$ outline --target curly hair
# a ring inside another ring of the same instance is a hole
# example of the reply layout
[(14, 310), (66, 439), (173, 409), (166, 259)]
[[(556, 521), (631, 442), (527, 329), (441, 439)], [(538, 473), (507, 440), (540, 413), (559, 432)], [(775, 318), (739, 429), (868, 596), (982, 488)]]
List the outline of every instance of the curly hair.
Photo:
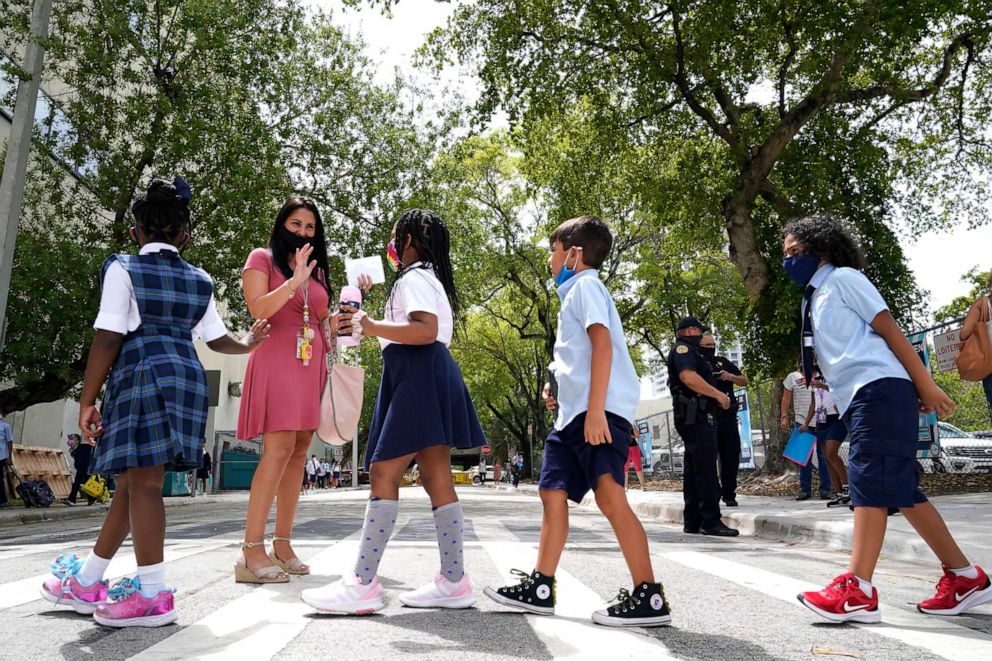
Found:
[(188, 233), (190, 228), (190, 213), (188, 201), (177, 188), (176, 184), (162, 179), (153, 179), (146, 190), (137, 195), (131, 209), (135, 224), (141, 231), (147, 242), (164, 242), (178, 245), (183, 239), (184, 233)]
[(791, 234), (802, 245), (804, 252), (815, 255), (837, 267), (847, 267), (863, 270), (866, 264), (864, 253), (856, 240), (846, 228), (841, 220), (829, 214), (819, 213), (791, 221), (782, 229), (780, 236), (783, 240)]

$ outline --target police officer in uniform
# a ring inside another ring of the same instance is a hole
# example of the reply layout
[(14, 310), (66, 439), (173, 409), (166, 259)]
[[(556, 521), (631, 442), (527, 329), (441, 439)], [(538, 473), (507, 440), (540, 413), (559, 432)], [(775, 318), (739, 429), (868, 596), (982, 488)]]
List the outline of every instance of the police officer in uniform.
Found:
[(667, 358), (669, 385), (673, 400), (675, 426), (685, 446), (683, 484), (684, 504), (684, 533), (723, 536), (738, 536), (738, 531), (723, 524), (721, 520), (719, 485), (717, 477), (717, 446), (716, 413), (718, 409), (729, 410), (731, 399), (717, 388), (710, 364), (699, 351), (700, 342), (706, 329), (695, 317), (685, 317), (677, 324), (676, 341)]
[(717, 444), (719, 471), (719, 479), (723, 501), (727, 506), (734, 507), (738, 505), (736, 498), (737, 479), (740, 461), (741, 441), (737, 415), (738, 403), (734, 388), (747, 386), (749, 380), (732, 361), (722, 356), (717, 356), (715, 338), (711, 333), (705, 333), (700, 343), (700, 353), (710, 362), (717, 388), (729, 397), (731, 406), (727, 409), (716, 409), (717, 431)]

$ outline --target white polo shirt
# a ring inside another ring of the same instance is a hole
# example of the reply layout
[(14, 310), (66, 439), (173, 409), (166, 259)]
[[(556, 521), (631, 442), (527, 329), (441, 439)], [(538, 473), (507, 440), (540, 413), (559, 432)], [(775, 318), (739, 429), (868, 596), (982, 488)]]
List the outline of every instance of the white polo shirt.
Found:
[[(426, 312), (437, 317), (437, 341), (449, 347), (453, 332), (453, 314), (444, 287), (431, 268), (420, 268), (421, 262), (417, 262), (407, 267), (405, 272), (396, 283), (386, 303), (383, 320), (393, 322), (407, 322), (413, 312)], [(395, 342), (382, 338), (378, 338), (382, 349)]]
[[(103, 280), (99, 312), (93, 326), (94, 330), (105, 330), (122, 334), (133, 332), (141, 325), (141, 320), (131, 278), (128, 272), (118, 261), (114, 261), (108, 268)], [(193, 339), (202, 338), (206, 343), (227, 335), (227, 330), (217, 311), (214, 297), (212, 293), (207, 308), (202, 318), (191, 331)], [(178, 253), (177, 248), (171, 244), (155, 242), (150, 242), (141, 247), (139, 254), (143, 255), (168, 250)]]
[(600, 324), (609, 331), (612, 347), (612, 362), (604, 409), (633, 423), (640, 396), (640, 384), (630, 356), (620, 318), (612, 298), (595, 269), (588, 269), (573, 276), (556, 289), (562, 300), (559, 315), (553, 362), (548, 366), (558, 382), (558, 412), (554, 428), (560, 431), (576, 417), (587, 410), (590, 391), (592, 347), (588, 332), (590, 326)]

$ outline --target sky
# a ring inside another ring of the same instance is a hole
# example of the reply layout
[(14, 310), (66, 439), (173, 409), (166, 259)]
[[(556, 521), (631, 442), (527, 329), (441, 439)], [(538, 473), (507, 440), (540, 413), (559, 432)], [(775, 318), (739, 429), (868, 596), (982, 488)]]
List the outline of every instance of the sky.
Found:
[[(380, 82), (390, 82), (396, 69), (421, 81), (429, 80), (427, 73), (416, 71), (412, 64), (413, 53), (423, 42), (424, 36), (434, 28), (445, 23), (454, 6), (447, 3), (441, 4), (428, 0), (401, 0), (393, 10), (391, 19), (384, 17), (379, 10), (366, 7), (359, 10), (345, 9), (340, 0), (314, 0), (313, 5), (334, 11), (335, 23), (343, 26), (354, 35), (360, 34), (367, 45), (369, 55), (378, 65), (377, 76)], [(931, 292), (930, 309), (934, 310), (969, 292), (970, 286), (962, 282), (961, 277), (973, 267), (992, 268), (992, 224), (981, 228), (971, 230), (961, 227), (952, 231), (926, 234), (915, 241), (901, 239), (910, 267), (915, 274), (920, 288)], [(469, 99), (479, 86), (471, 77), (453, 68), (442, 74), (443, 83), (456, 85)]]

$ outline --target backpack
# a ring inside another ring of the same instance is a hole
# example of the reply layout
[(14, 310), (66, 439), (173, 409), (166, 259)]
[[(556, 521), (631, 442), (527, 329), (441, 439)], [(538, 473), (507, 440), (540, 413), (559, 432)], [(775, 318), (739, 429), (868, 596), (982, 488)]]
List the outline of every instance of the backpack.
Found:
[(27, 481), (23, 481), (16, 487), (16, 491), (26, 507), (49, 507), (55, 500), (54, 495), (46, 481), (42, 480), (31, 480)]

